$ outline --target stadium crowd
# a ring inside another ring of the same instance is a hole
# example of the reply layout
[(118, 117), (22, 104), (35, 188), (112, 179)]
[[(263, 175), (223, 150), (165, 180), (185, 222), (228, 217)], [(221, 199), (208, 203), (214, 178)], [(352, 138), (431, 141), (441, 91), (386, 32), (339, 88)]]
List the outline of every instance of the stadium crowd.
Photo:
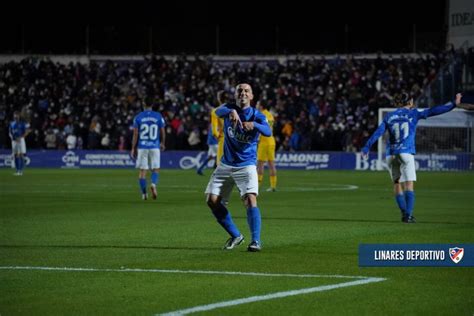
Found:
[(143, 100), (152, 100), (166, 120), (166, 146), (168, 150), (205, 149), (210, 109), (215, 106), (217, 90), (227, 90), (231, 96), (237, 82), (250, 82), (257, 98), (268, 104), (276, 119), (274, 133), (279, 151), (317, 150), (340, 151), (358, 151), (377, 124), (377, 111), (379, 107), (389, 107), (395, 93), (405, 91), (416, 97), (421, 94), (423, 87), (436, 77), (438, 71), (449, 57), (446, 52), (435, 55), (393, 58), (380, 56), (374, 59), (342, 58), (322, 59), (315, 58), (265, 62), (257, 61), (215, 62), (212, 57), (180, 56), (172, 60), (161, 57), (151, 57), (139, 62), (114, 61), (60, 64), (43, 58), (30, 58), (0, 65), (0, 148), (10, 148), (7, 126), (14, 110), (20, 110), (24, 118), (31, 123), (32, 132), (27, 138), (27, 148), (58, 149), (111, 149), (126, 150), (130, 148), (132, 119), (140, 111)]

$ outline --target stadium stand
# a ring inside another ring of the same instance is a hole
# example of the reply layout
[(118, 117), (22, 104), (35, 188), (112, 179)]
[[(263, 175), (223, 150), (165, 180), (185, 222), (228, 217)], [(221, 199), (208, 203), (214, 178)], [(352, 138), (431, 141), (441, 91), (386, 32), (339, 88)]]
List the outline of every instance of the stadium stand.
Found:
[(377, 124), (377, 110), (382, 107), (389, 107), (394, 94), (405, 90), (416, 98), (423, 94), (423, 88), (436, 78), (437, 74), (450, 59), (450, 52), (435, 54), (390, 56), (381, 54), (370, 57), (308, 56), (284, 59), (253, 60), (236, 58), (225, 62), (202, 56), (152, 56), (137, 60), (93, 60), (87, 63), (59, 63), (47, 58), (30, 58), (0, 64), (0, 148), (8, 148), (7, 124), (14, 110), (20, 110), (25, 118), (30, 121), (33, 131), (27, 139), (28, 148), (45, 149), (110, 149), (129, 150), (132, 118), (140, 109), (142, 100), (150, 96), (167, 121), (167, 149), (205, 149), (210, 108), (214, 106), (217, 91), (223, 89), (232, 92), (237, 82), (247, 82), (249, 77), (258, 79), (249, 82), (253, 87), (256, 97), (268, 103), (276, 118), (274, 131), (279, 151), (319, 150), (332, 151), (358, 151)]

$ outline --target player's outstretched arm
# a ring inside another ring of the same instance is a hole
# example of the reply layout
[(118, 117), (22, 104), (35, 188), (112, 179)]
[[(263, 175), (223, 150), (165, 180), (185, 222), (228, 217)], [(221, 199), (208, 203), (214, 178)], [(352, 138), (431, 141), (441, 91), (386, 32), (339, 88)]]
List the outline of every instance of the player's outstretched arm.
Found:
[(432, 107), (422, 111), (418, 112), (419, 118), (426, 118), (428, 117), (440, 115), (448, 112), (452, 110), (461, 103), (462, 94), (458, 93), (454, 102), (450, 102), (444, 105), (440, 105)]
[(378, 127), (376, 130), (367, 141), (367, 142), (361, 151), (362, 151), (362, 155), (364, 159), (367, 159), (368, 158), (368, 154), (372, 145), (377, 141), (380, 136), (382, 136), (385, 131), (386, 127), (385, 121), (383, 121)]

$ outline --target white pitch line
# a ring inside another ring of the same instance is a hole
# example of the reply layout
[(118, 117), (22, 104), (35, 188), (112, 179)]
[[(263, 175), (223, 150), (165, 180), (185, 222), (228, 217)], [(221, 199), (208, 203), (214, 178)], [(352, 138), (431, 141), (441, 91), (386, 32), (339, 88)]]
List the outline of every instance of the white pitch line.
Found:
[(255, 276), (256, 277), (279, 277), (302, 278), (333, 278), (356, 279), (367, 279), (372, 277), (360, 276), (330, 275), (306, 274), (284, 274), (270, 273), (250, 272), (228, 271), (195, 270), (185, 270), (163, 269), (149, 269), (127, 268), (114, 269), (106, 268), (85, 268), (63, 267), (26, 266), (0, 266), (0, 270), (31, 270), (54, 271), (86, 272), (135, 272), (162, 273), (185, 274), (196, 274), (219, 275)]
[(244, 304), (255, 302), (287, 297), (331, 290), (341, 288), (366, 284), (384, 281), (384, 278), (367, 278), (364, 279), (337, 284), (314, 287), (288, 291), (272, 293), (264, 295), (255, 296), (210, 304), (206, 305), (197, 306), (190, 308), (174, 311), (162, 314), (155, 314), (162, 316), (178, 316), (198, 312), (208, 311), (216, 309)]
[(306, 294), (331, 290), (341, 288), (379, 282), (386, 280), (386, 278), (358, 276), (332, 275), (306, 274), (287, 274), (252, 272), (226, 271), (194, 270), (177, 270), (155, 269), (123, 268), (118, 269), (102, 268), (85, 268), (63, 267), (27, 266), (0, 266), (0, 270), (22, 270), (80, 272), (110, 272), (133, 273), (163, 273), (186, 274), (228, 275), (263, 277), (279, 277), (302, 278), (333, 278), (358, 279), (353, 281), (329, 285), (272, 293), (210, 304), (198, 306), (157, 315), (175, 316), (210, 310), (255, 302)]
[(303, 192), (324, 191), (346, 191), (355, 190), (359, 189), (359, 187), (355, 185), (341, 185), (338, 187), (334, 186), (330, 187), (319, 187), (321, 188), (315, 187), (286, 187), (279, 189), (279, 191), (294, 192)]

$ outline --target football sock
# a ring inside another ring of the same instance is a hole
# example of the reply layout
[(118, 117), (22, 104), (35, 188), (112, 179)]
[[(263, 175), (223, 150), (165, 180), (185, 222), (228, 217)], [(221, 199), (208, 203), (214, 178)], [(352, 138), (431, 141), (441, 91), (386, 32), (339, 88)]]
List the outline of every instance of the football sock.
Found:
[(15, 157), (15, 167), (17, 172), (21, 171), (20, 170), (20, 159), (19, 157)]
[(24, 167), (24, 159), (23, 157), (19, 157), (19, 168), (20, 172), (22, 172)]
[(397, 194), (395, 198), (399, 208), (403, 215), (407, 214), (406, 213), (406, 202), (405, 197), (403, 193), (399, 194)]
[(247, 209), (247, 218), (248, 224), (252, 234), (252, 241), (256, 241), (259, 242), (260, 240), (261, 224), (261, 219), (260, 212), (258, 207), (251, 207)]
[(404, 193), (406, 201), (406, 212), (408, 216), (412, 216), (414, 207), (415, 199), (415, 195), (414, 191), (405, 191)]
[(139, 181), (140, 188), (143, 194), (146, 194), (146, 187), (147, 183), (146, 179), (142, 178), (140, 178)]
[(261, 184), (263, 180), (263, 174), (258, 174), (258, 183)]
[(223, 204), (219, 203), (219, 205), (216, 209), (212, 209), (212, 211), (218, 222), (233, 238), (240, 236), (241, 234), (237, 227), (236, 226), (233, 222), (230, 212), (227, 209)]
[(211, 158), (210, 156), (209, 158), (208, 158), (199, 166), (198, 171), (198, 172), (202, 172), (202, 171), (207, 165)]
[(273, 189), (275, 189), (277, 184), (277, 176), (270, 176), (270, 187)]
[[(152, 184), (154, 184), (156, 186), (159, 180), (159, 174), (158, 172), (154, 172), (154, 170), (151, 174), (151, 180)], [(146, 183), (145, 184), (146, 186)]]

